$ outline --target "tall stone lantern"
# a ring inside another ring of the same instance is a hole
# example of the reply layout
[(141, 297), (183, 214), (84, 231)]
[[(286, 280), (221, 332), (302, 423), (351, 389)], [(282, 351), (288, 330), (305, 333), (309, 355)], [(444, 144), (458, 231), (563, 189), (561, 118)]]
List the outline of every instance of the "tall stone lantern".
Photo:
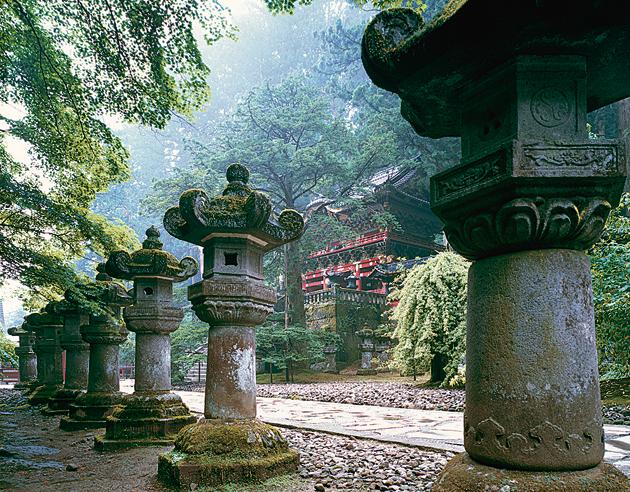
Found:
[(191, 257), (184, 257), (181, 261), (171, 254), (163, 250), (158, 231), (153, 225), (146, 232), (147, 236), (141, 249), (130, 254), (124, 251), (113, 252), (106, 263), (106, 272), (115, 278), (133, 281), (134, 304), (123, 309), (123, 316), (128, 329), (136, 333), (135, 370), (135, 386), (133, 395), (126, 396), (121, 404), (107, 420), (106, 435), (96, 437), (95, 444), (98, 449), (114, 449), (128, 446), (172, 444), (177, 433), (186, 425), (196, 422), (196, 418), (190, 412), (179, 396), (171, 392), (171, 347), (170, 334), (177, 330), (184, 316), (183, 309), (173, 305), (173, 283), (183, 281), (195, 275), (198, 270), (198, 263)]
[(64, 299), (56, 305), (55, 312), (63, 317), (63, 329), (60, 336), (60, 346), (66, 353), (66, 375), (64, 385), (50, 399), (47, 406), (42, 412), (48, 415), (67, 414), (71, 404), (87, 389), (89, 361), (89, 344), (82, 339), (80, 327), (89, 323), (89, 314), (77, 301), (72, 291), (68, 290), (64, 295)]
[(582, 491), (627, 490), (630, 484), (616, 468), (602, 463), (604, 448), (589, 257), (583, 252), (599, 238), (610, 210), (618, 204), (626, 173), (625, 148), (616, 140), (588, 139), (585, 113), (630, 95), (630, 4), (608, 1), (557, 2), (529, 0), (509, 4), (495, 0), (450, 1), (437, 19), (425, 27), (420, 15), (409, 9), (386, 10), (370, 23), (363, 38), (363, 63), (374, 83), (401, 96), (403, 115), (419, 134), (433, 137), (462, 136), (462, 163), (431, 178), (431, 207), (444, 222), (449, 245), (472, 262), (468, 280), (466, 407), (464, 423), (465, 453), (452, 459), (432, 490), (550, 490)]
[(26, 319), (28, 324), (36, 334), (34, 349), (37, 355), (38, 365), (38, 379), (41, 385), (32, 392), (28, 399), (29, 404), (34, 405), (45, 404), (60, 388), (63, 383), (62, 360), (62, 349), (60, 345), (60, 337), (63, 326), (63, 318), (55, 313), (56, 302), (49, 302), (43, 311), (28, 315)]
[(100, 263), (97, 267), (96, 281), (86, 289), (85, 297), (95, 305), (91, 311), (88, 324), (81, 326), (80, 330), (83, 340), (89, 344), (89, 369), (87, 391), (79, 395), (70, 406), (69, 415), (62, 417), (60, 424), (62, 430), (70, 431), (82, 429), (106, 427), (106, 417), (112, 414), (115, 408), (122, 400), (119, 384), (119, 346), (127, 337), (128, 333), (122, 320), (121, 311), (123, 307), (132, 304), (132, 299), (127, 293), (124, 285), (113, 281), (111, 277), (105, 273), (105, 263)]
[(19, 345), (15, 350), (19, 363), (19, 377), (20, 381), (13, 386), (17, 389), (24, 389), (29, 388), (32, 383), (36, 380), (37, 374), (37, 358), (33, 348), (35, 338), (32, 332), (26, 330), (26, 323), (19, 327), (13, 327), (8, 329), (8, 335), (19, 337)]
[(256, 419), (255, 329), (274, 309), (275, 291), (263, 283), (263, 253), (300, 237), (303, 231), (303, 218), (294, 210), (284, 210), (277, 218), (272, 214), (270, 199), (248, 187), (249, 171), (243, 166), (235, 164), (227, 169), (228, 184), (222, 195), (211, 199), (201, 190), (189, 190), (180, 197), (179, 206), (169, 209), (164, 216), (164, 227), (172, 236), (204, 247), (204, 265), (203, 280), (189, 287), (188, 297), (197, 316), (209, 324), (208, 347), (208, 367), (206, 381), (204, 419), (194, 425), (184, 428), (177, 437), (174, 452), (160, 456), (158, 470), (161, 479), (184, 486), (192, 483), (208, 485), (260, 479), (296, 470), (299, 459), (278, 430)]

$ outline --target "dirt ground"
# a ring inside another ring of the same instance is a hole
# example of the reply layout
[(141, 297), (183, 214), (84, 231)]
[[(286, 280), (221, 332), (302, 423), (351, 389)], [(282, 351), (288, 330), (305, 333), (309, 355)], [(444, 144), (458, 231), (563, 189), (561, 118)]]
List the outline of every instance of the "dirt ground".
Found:
[[(140, 491), (154, 492), (174, 490), (159, 483), (156, 476), (158, 455), (172, 448), (166, 447), (149, 447), (106, 453), (96, 451), (93, 447), (94, 436), (104, 430), (67, 432), (58, 429), (60, 417), (47, 417), (41, 414), (38, 408), (28, 407), (18, 391), (0, 389), (0, 490), (31, 491), (123, 492)], [(280, 492), (313, 490), (313, 482), (295, 476), (291, 476), (252, 486), (232, 486), (221, 489), (227, 492), (236, 491), (257, 491)]]

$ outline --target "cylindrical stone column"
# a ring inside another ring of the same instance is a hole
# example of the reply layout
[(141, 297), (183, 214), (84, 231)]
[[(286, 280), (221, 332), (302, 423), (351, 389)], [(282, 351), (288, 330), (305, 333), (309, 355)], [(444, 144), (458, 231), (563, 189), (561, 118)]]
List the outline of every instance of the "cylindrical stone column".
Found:
[(551, 249), (518, 252), (479, 260), (473, 263), (469, 271), (468, 308), (465, 447), (470, 457), (482, 463), (503, 467), (541, 470), (578, 469), (596, 466), (603, 458), (604, 448), (590, 270), (589, 258), (582, 252), (564, 249)]
[(255, 361), (255, 331), (253, 327), (233, 326), (221, 326), (210, 328), (208, 338), (208, 356), (204, 412), (206, 419), (252, 419), (256, 417), (256, 384)]
[(183, 427), (198, 420), (190, 412), (179, 396), (171, 392), (171, 349), (170, 334), (178, 328), (184, 315), (182, 309), (173, 305), (173, 282), (180, 282), (194, 275), (198, 269), (196, 261), (188, 256), (179, 261), (171, 254), (163, 250), (158, 229), (153, 226), (146, 231), (147, 236), (141, 249), (130, 254), (122, 250), (112, 253), (106, 264), (107, 272), (114, 277), (134, 281), (134, 305), (125, 308), (123, 314), (127, 327), (136, 334), (135, 371), (134, 393), (124, 397), (123, 401), (107, 419), (105, 436), (96, 436), (95, 445), (98, 449), (115, 449), (129, 446), (150, 445), (167, 445), (173, 443), (176, 435)]
[(8, 330), (9, 335), (15, 336), (19, 337), (19, 345), (15, 350), (18, 357), (19, 369), (19, 377), (20, 381), (13, 386), (17, 389), (25, 389), (30, 387), (37, 378), (37, 358), (32, 346), (34, 342), (34, 334), (25, 329), (26, 323), (19, 327), (13, 327)]
[(231, 165), (227, 172), (228, 185), (222, 195), (210, 200), (201, 190), (190, 190), (182, 195), (179, 206), (167, 211), (164, 218), (165, 229), (174, 236), (204, 247), (204, 279), (188, 287), (188, 297), (197, 316), (209, 325), (207, 370), (204, 415), (206, 419), (182, 429), (175, 442), (175, 452), (159, 456), (158, 475), (164, 480), (183, 486), (193, 483), (211, 486), (246, 480), (249, 475), (264, 478), (296, 470), (298, 454), (291, 450), (278, 430), (256, 420), (256, 389), (255, 328), (271, 314), (276, 300), (274, 290), (264, 284), (263, 267), (263, 253), (299, 237), (303, 230), (303, 219), (297, 212), (284, 210), (277, 219), (271, 218), (271, 204), (267, 197), (248, 187), (249, 171), (241, 165)]
[(63, 383), (62, 362), (62, 350), (60, 344), (60, 336), (63, 325), (62, 318), (54, 313), (54, 303), (49, 303), (43, 312), (28, 315), (28, 324), (32, 327), (36, 334), (35, 350), (38, 358), (38, 371), (40, 381), (42, 385), (35, 389), (28, 398), (28, 402), (32, 405), (38, 405), (46, 403), (53, 396)]
[(90, 301), (101, 303), (101, 312), (89, 314), (89, 324), (81, 324), (80, 331), (83, 341), (89, 344), (89, 363), (87, 389), (85, 393), (81, 392), (70, 406), (68, 415), (61, 418), (60, 429), (69, 431), (83, 429), (105, 427), (107, 417), (112, 414), (115, 408), (122, 400), (119, 384), (119, 345), (126, 340), (128, 332), (121, 318), (121, 307), (131, 303), (131, 298), (126, 292), (124, 286), (113, 281), (105, 272), (105, 265), (102, 263), (97, 266), (98, 273), (95, 284), (89, 287), (86, 296)]

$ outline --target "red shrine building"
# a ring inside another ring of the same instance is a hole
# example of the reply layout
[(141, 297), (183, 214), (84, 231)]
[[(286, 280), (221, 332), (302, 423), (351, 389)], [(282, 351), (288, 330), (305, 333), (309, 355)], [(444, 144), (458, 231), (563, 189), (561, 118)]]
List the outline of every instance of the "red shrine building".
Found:
[[(322, 297), (308, 295), (328, 291), (336, 287), (384, 295), (388, 294), (388, 284), (393, 279), (393, 275), (400, 267), (409, 268), (414, 264), (444, 249), (441, 240), (442, 224), (430, 209), (428, 200), (418, 197), (417, 186), (418, 177), (415, 171), (409, 170), (399, 172), (390, 170), (375, 178), (374, 192), (369, 206), (376, 212), (385, 211), (393, 215), (399, 225), (396, 230), (384, 229), (374, 229), (358, 231), (355, 238), (330, 243), (325, 249), (312, 252), (308, 257), (306, 271), (303, 275), (303, 289), (306, 295), (307, 303)], [(333, 215), (341, 221), (347, 220), (352, 213), (352, 209), (333, 209), (327, 208), (324, 212)]]

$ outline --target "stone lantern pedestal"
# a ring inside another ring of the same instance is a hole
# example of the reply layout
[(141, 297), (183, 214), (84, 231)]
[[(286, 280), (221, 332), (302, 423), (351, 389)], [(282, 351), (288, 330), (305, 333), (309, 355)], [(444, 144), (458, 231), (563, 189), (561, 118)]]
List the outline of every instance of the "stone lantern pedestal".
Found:
[(90, 345), (87, 393), (80, 394), (70, 406), (69, 415), (62, 417), (60, 424), (62, 430), (70, 431), (82, 429), (105, 427), (107, 416), (111, 415), (116, 407), (122, 400), (122, 394), (119, 387), (119, 346), (127, 337), (128, 333), (121, 319), (121, 307), (131, 303), (131, 297), (127, 295), (123, 285), (115, 283), (105, 272), (104, 264), (99, 264), (97, 280), (86, 297), (103, 305), (102, 312), (90, 314), (89, 323), (81, 326), (80, 330), (83, 340)]
[(210, 200), (201, 190), (189, 190), (182, 195), (179, 206), (168, 210), (164, 218), (165, 229), (173, 236), (204, 247), (204, 280), (189, 287), (188, 296), (198, 317), (209, 324), (208, 347), (208, 370), (206, 380), (204, 419), (183, 429), (177, 436), (174, 451), (160, 456), (157, 472), (161, 480), (183, 486), (194, 484), (216, 486), (224, 483), (266, 479), (272, 476), (296, 471), (299, 455), (289, 447), (279, 430), (256, 419), (255, 326), (260, 325), (273, 310), (276, 293), (263, 283), (262, 260), (265, 252), (298, 238), (303, 230), (303, 219), (296, 211), (284, 210), (277, 219), (271, 215), (271, 204), (267, 197), (250, 189), (248, 185), (249, 173), (242, 165), (231, 165), (227, 172), (228, 185), (222, 196)]
[(585, 251), (598, 240), (611, 208), (618, 205), (626, 174), (625, 148), (619, 141), (587, 138), (586, 112), (630, 95), (630, 5), (585, 1), (575, 10), (560, 2), (519, 1), (508, 9), (496, 0), (470, 0), (451, 4), (433, 24), (424, 29), (421, 17), (411, 10), (395, 9), (375, 17), (363, 38), (363, 62), (375, 83), (402, 96), (402, 113), (420, 134), (435, 137), (462, 136), (462, 163), (431, 178), (431, 205), (442, 220), (450, 246), (472, 262), (468, 282), (466, 405), (464, 421), (465, 454), (451, 460), (436, 483), (433, 491), (467, 490), (580, 491), (628, 490), (630, 484), (621, 472), (602, 462), (604, 450), (590, 267)]
[(107, 450), (139, 445), (168, 445), (173, 443), (178, 432), (185, 426), (197, 421), (178, 395), (171, 392), (171, 350), (170, 335), (178, 328), (183, 316), (183, 310), (173, 305), (172, 297), (173, 283), (188, 279), (197, 273), (198, 267), (194, 259), (186, 257), (179, 261), (171, 254), (163, 250), (158, 231), (155, 227), (150, 227), (142, 249), (131, 254), (121, 251), (112, 253), (106, 265), (108, 273), (114, 277), (134, 281), (134, 305), (125, 308), (123, 315), (128, 329), (136, 333), (135, 374), (135, 386), (133, 395), (125, 396), (122, 402), (107, 419), (105, 436), (96, 436), (95, 445), (97, 449)]
[(57, 391), (49, 401), (47, 406), (42, 412), (48, 415), (67, 414), (70, 408), (70, 404), (74, 402), (78, 396), (86, 390), (88, 379), (89, 357), (89, 345), (81, 338), (80, 327), (88, 323), (89, 315), (81, 310), (77, 305), (67, 299), (68, 292), (65, 299), (57, 305), (56, 312), (64, 317), (64, 327), (60, 337), (60, 345), (66, 352), (66, 377), (63, 387)]
[(27, 316), (27, 322), (36, 334), (36, 339), (34, 349), (37, 355), (38, 367), (38, 380), (43, 384), (32, 391), (28, 399), (29, 404), (34, 405), (45, 404), (60, 388), (63, 382), (62, 363), (62, 350), (60, 344), (60, 336), (63, 325), (63, 319), (54, 313), (54, 303), (48, 303), (45, 311)]
[(26, 322), (23, 326), (10, 328), (7, 334), (19, 337), (19, 345), (15, 350), (17, 356), (19, 361), (19, 377), (20, 381), (13, 386), (17, 389), (28, 389), (36, 381), (37, 375), (37, 358), (32, 346), (35, 338), (32, 332), (25, 329)]

